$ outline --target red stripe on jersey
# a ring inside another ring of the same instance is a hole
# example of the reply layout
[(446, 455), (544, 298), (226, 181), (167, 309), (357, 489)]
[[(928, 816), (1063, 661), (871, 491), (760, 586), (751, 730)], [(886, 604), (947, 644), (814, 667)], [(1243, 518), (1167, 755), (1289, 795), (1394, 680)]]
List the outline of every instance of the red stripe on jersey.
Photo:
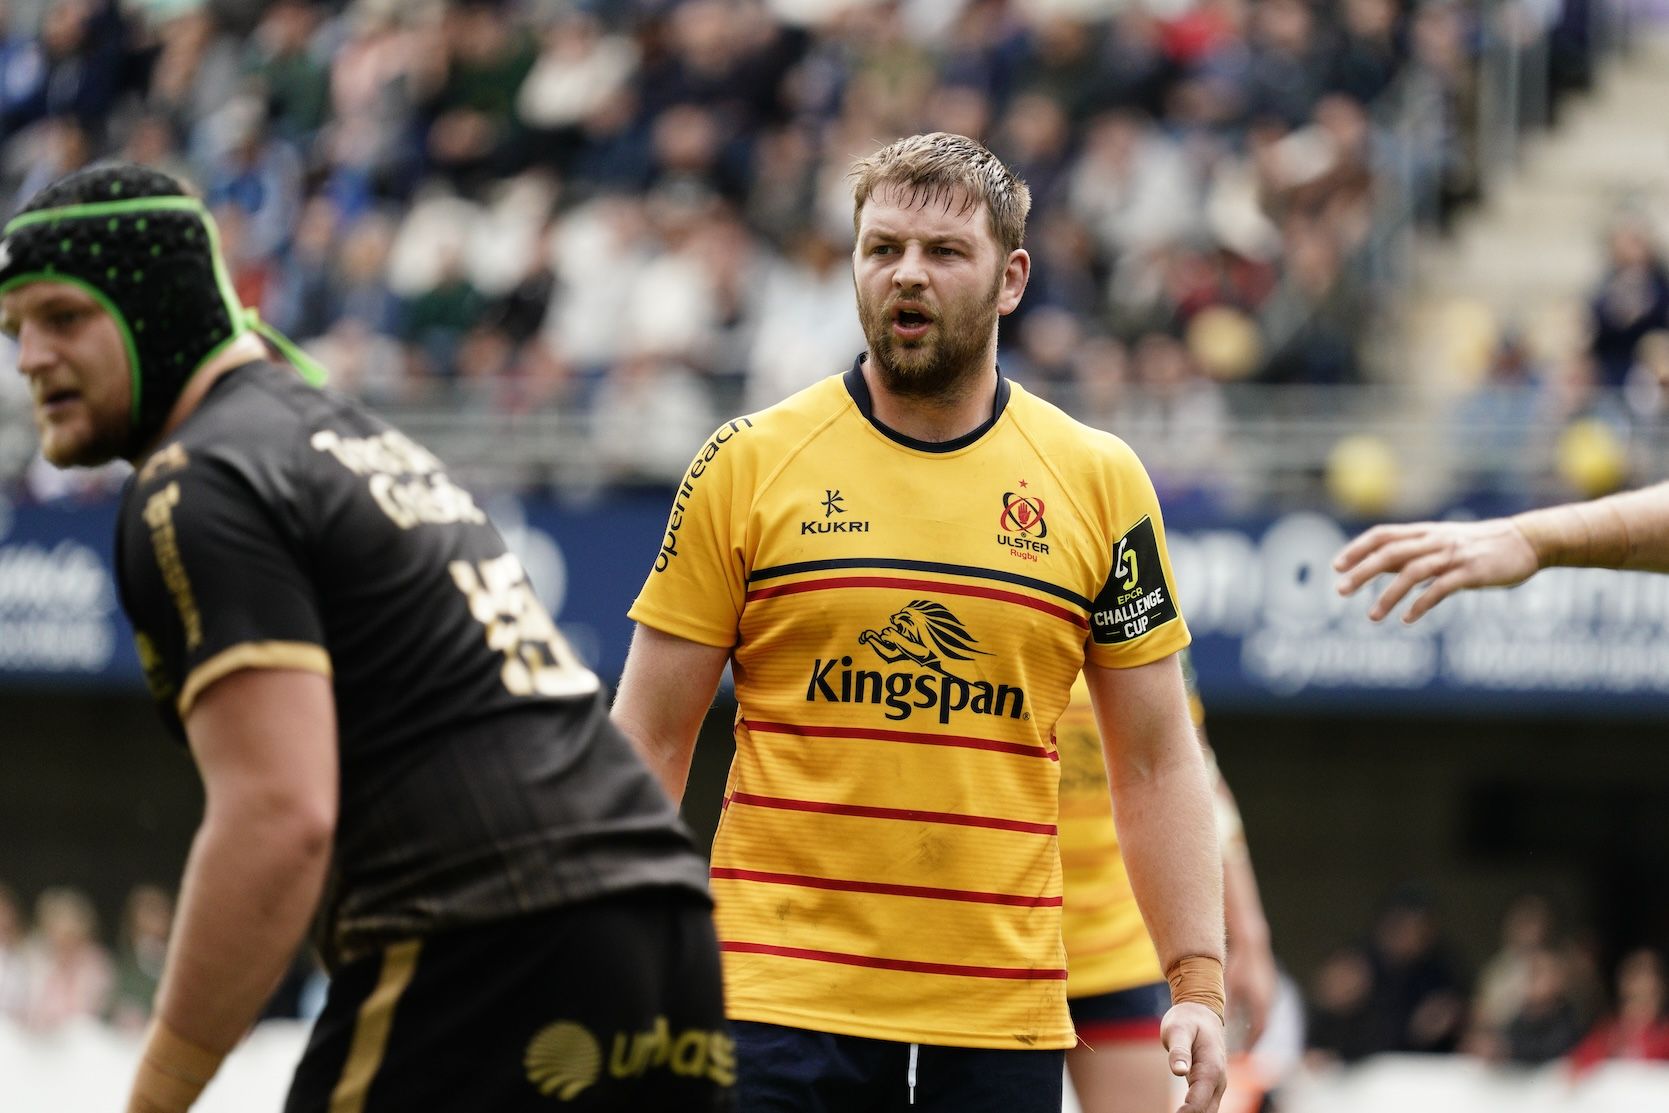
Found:
[(732, 802), (758, 807), (864, 817), (978, 827), (1054, 836), (1058, 833), (1056, 825), (1011, 819), (964, 814), (803, 800), (763, 796), (737, 791), (725, 799), (725, 808)]
[(1085, 617), (1055, 604), (1016, 592), (939, 580), (877, 576), (850, 576), (810, 580), (752, 590), (747, 593), (747, 601), (805, 592), (860, 587), (904, 588), (923, 589), (950, 594), (997, 600), (1022, 605), (1065, 620), (1086, 631), (1090, 625)]
[(1061, 907), (1062, 896), (1032, 896), (863, 881), (751, 870), (728, 867), (712, 867), (709, 875), (715, 879), (726, 879), (842, 891), (1022, 907)]
[(743, 723), (752, 731), (800, 736), (872, 740), (978, 749), (1060, 761), (1057, 752), (1030, 745), (967, 736), (930, 734), (870, 728), (801, 725), (748, 720)]
[(1096, 1020), (1088, 1021), (1075, 1021), (1074, 1028), (1081, 1041), (1092, 1046), (1096, 1043), (1146, 1043), (1160, 1036), (1162, 1017), (1146, 1017), (1123, 1020), (1109, 1021)]
[(1004, 979), (1031, 980), (1066, 980), (1066, 969), (989, 967), (915, 961), (740, 941), (720, 941), (720, 951), (760, 954), (907, 972)]

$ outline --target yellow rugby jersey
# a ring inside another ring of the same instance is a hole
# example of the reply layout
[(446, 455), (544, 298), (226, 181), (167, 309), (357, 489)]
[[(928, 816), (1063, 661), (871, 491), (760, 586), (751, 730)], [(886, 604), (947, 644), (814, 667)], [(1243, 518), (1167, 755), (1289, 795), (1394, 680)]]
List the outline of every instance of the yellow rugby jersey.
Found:
[(1057, 1048), (1072, 1045), (1060, 928), (1062, 893), (1057, 838), (1058, 762), (1052, 731), (1085, 656), (1110, 667), (1145, 664), (1183, 648), (1189, 637), (1173, 598), (1162, 523), (1150, 481), (1129, 447), (1000, 379), (993, 420), (963, 438), (941, 444), (918, 443), (876, 424), (858, 367), (721, 428), (698, 455), (676, 496), (662, 549), (630, 617), (666, 633), (730, 649), (737, 699), (736, 748), (710, 867), (731, 1017), (888, 1040), (993, 1048)]
[[(1088, 685), (1080, 675), (1072, 690), (1071, 701), (1057, 723), (1056, 735), (1061, 761), (1059, 839), (1064, 888), (1062, 927), (1070, 974), (1066, 993), (1073, 998), (1111, 993), (1164, 980), (1162, 967), (1139, 910), (1122, 857), (1113, 815), (1102, 743), (1089, 698)], [(1191, 714), (1197, 728), (1203, 721), (1203, 706), (1184, 650), (1184, 672)]]

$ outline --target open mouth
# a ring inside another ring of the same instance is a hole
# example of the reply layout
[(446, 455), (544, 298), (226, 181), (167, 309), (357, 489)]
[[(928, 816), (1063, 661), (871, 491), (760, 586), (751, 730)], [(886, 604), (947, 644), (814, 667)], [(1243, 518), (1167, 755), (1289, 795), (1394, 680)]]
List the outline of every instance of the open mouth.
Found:
[(917, 338), (925, 334), (933, 320), (931, 316), (917, 308), (901, 308), (894, 310), (893, 323), (895, 332), (906, 338)]
[(46, 411), (55, 411), (78, 400), (79, 394), (71, 389), (61, 389), (48, 392), (40, 398), (39, 407)]

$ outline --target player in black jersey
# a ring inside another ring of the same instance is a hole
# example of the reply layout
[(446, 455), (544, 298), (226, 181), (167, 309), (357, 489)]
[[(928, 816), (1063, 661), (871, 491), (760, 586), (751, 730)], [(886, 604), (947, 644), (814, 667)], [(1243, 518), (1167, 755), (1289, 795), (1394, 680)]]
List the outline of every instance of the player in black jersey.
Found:
[[(166, 719), (187, 741), (205, 783), (207, 808), (186, 865), (175, 936), (128, 1108), (133, 1113), (185, 1111), (262, 1007), (313, 917), (333, 975), (329, 999), (296, 1074), (287, 1111), (382, 1111), (597, 1110), (726, 1109), (735, 1060), (724, 1025), (704, 866), (665, 795), (609, 723), (599, 681), (572, 656), (495, 529), (429, 453), (349, 400), (305, 382), (316, 369), (236, 303), (204, 209), (170, 178), (134, 165), (80, 171), (38, 193), (0, 238), (0, 326), (17, 339), (46, 459), (63, 467), (123, 457), (135, 463), (118, 526), (117, 573), (149, 683)], [(259, 331), (298, 365), (273, 364)]]

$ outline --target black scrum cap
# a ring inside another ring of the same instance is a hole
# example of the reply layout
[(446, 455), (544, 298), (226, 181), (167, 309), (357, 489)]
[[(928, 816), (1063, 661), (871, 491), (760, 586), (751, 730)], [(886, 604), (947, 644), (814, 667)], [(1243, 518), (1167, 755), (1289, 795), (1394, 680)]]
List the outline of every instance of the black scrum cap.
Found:
[(132, 412), (127, 454), (140, 450), (157, 434), (188, 380), (211, 357), (240, 335), (256, 329), (273, 341), (311, 381), (322, 382), (322, 371), (238, 303), (221, 257), (214, 224), (205, 207), (170, 176), (140, 165), (118, 164), (77, 171), (40, 190), (6, 226), (0, 245), (0, 294), (31, 281), (61, 281), (81, 287), (112, 315), (125, 341), (132, 379)]

